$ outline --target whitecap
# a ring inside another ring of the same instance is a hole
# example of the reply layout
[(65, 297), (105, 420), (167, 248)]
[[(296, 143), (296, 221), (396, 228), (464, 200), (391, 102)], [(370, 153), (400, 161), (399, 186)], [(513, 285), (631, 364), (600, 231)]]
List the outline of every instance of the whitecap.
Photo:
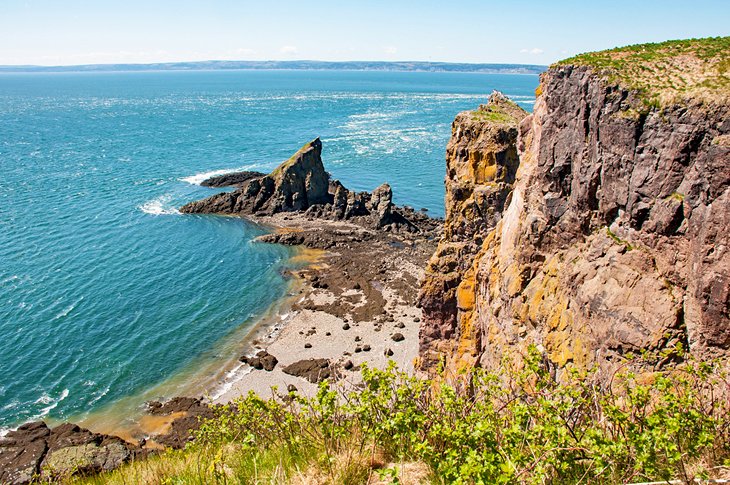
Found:
[(205, 180), (212, 177), (222, 175), (229, 173), (237, 172), (246, 170), (250, 170), (256, 166), (254, 165), (249, 165), (236, 168), (221, 169), (212, 171), (199, 173), (191, 176), (181, 178), (178, 180), (194, 185), (199, 185)]
[(168, 194), (163, 195), (158, 197), (139, 206), (138, 208), (147, 214), (156, 215), (162, 215), (179, 214), (177, 208), (171, 205), (172, 195)]
[(102, 390), (98, 392), (94, 393), (93, 392), (94, 397), (93, 399), (89, 401), (88, 405), (93, 405), (108, 393), (111, 387), (107, 387)]
[(49, 404), (49, 405), (41, 409), (40, 413), (33, 418), (35, 420), (44, 417), (57, 407), (59, 403), (63, 401), (69, 394), (69, 389), (64, 389), (58, 398), (54, 399), (45, 392), (35, 403), (42, 404)]

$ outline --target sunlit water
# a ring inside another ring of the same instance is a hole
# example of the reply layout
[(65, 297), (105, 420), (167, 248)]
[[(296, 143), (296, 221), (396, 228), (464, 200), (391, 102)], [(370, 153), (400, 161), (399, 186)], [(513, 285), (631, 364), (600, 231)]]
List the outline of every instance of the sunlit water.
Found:
[(430, 210), (431, 215), (443, 215), (444, 150), (455, 114), (484, 102), (493, 89), (501, 90), (530, 111), (537, 76), (440, 73), (285, 71), (79, 73), (73, 74), (2, 74), (0, 82), (0, 429), (34, 419), (77, 419), (149, 392), (174, 393), (180, 388), (170, 382), (180, 382), (238, 351), (236, 344), (255, 321), (288, 291), (282, 271), (292, 253), (288, 248), (251, 242), (265, 230), (237, 218), (179, 215), (176, 207), (215, 192), (196, 185), (208, 175), (239, 169), (270, 170), (309, 140), (322, 137), (324, 166), (350, 189), (370, 190), (386, 180), (393, 186), (396, 202)]

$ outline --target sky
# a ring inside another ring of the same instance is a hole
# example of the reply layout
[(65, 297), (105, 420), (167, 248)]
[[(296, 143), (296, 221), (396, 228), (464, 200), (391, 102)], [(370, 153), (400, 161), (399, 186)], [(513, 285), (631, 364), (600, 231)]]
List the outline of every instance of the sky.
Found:
[(608, 0), (604, 1), (534, 0), (459, 0), (443, 1), (421, 0), (270, 0), (266, 1), (230, 0), (0, 0), (0, 65), (68, 65), (110, 63), (141, 63), (208, 60), (317, 60), (337, 61), (356, 60), (547, 64), (576, 54), (624, 45), (672, 39), (730, 35), (730, 0)]

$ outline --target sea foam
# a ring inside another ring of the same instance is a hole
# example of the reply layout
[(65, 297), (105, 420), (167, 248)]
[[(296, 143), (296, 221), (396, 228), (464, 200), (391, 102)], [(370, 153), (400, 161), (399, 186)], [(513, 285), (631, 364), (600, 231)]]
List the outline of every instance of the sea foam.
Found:
[(58, 406), (60, 402), (67, 398), (69, 394), (69, 389), (64, 389), (61, 393), (58, 398), (54, 399), (49, 395), (45, 393), (35, 402), (49, 405), (43, 408), (42, 408), (40, 412), (34, 419), (38, 419), (46, 416), (54, 409)]
[(256, 165), (248, 165), (236, 168), (222, 169), (206, 172), (199, 173), (191, 176), (185, 177), (178, 179), (181, 181), (186, 182), (192, 185), (199, 185), (205, 180), (212, 177), (240, 171), (249, 170), (253, 169)]
[(178, 209), (171, 204), (172, 196), (169, 194), (165, 194), (143, 204), (138, 208), (147, 214), (156, 215), (162, 215), (179, 214)]

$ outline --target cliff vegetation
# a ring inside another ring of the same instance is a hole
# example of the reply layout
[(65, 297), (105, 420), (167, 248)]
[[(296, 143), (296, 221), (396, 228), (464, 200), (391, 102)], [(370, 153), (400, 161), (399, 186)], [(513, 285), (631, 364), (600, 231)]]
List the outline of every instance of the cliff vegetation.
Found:
[(560, 61), (556, 65), (588, 66), (596, 69), (612, 83), (616, 83), (625, 88), (638, 91), (648, 105), (666, 105), (683, 98), (693, 98), (711, 102), (726, 101), (730, 95), (730, 37), (716, 37), (712, 38), (681, 40), (627, 46), (604, 51), (587, 53)]
[(697, 478), (718, 477), (727, 472), (730, 456), (730, 403), (720, 389), (728, 389), (729, 379), (710, 365), (691, 362), (675, 370), (640, 377), (625, 371), (616, 373), (610, 382), (602, 382), (593, 371), (574, 372), (562, 383), (557, 383), (536, 348), (531, 349), (525, 361), (518, 364), (506, 360), (492, 372), (473, 368), (466, 376), (472, 382), (468, 388), (412, 377), (396, 370), (393, 366), (385, 370), (362, 368), (363, 387), (348, 394), (334, 389), (325, 380), (311, 399), (293, 393), (265, 400), (253, 394), (216, 409), (216, 416), (204, 422), (196, 441), (182, 451), (171, 451), (145, 461), (129, 464), (114, 473), (76, 480), (72, 483), (148, 483), (171, 484), (206, 483), (290, 483), (313, 484), (411, 483), (612, 484), (678, 479), (689, 484)]

